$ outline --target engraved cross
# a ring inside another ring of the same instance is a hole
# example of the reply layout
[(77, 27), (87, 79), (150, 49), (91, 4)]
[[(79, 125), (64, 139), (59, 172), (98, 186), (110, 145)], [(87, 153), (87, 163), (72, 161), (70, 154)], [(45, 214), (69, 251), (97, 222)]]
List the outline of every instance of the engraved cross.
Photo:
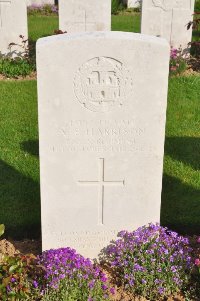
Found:
[(0, 0), (0, 27), (4, 26), (3, 25), (2, 8), (3, 4), (7, 3), (11, 4), (11, 0)]
[(85, 9), (85, 31), (87, 31), (87, 24), (95, 24), (95, 22), (89, 22), (87, 19), (87, 13)]
[(99, 225), (103, 225), (104, 223), (104, 206), (105, 198), (104, 196), (105, 186), (124, 186), (125, 184), (125, 180), (117, 181), (106, 181), (105, 178), (105, 160), (104, 158), (100, 158), (99, 161), (99, 179), (95, 181), (89, 181), (91, 180), (85, 181), (78, 181), (79, 184), (88, 185), (92, 185), (99, 186), (99, 193), (98, 212), (98, 223)]
[(87, 25), (90, 24), (95, 24), (95, 22), (89, 22), (87, 17), (87, 13), (85, 9), (83, 15), (84, 20), (80, 21), (76, 21), (75, 24), (79, 24), (84, 25), (84, 31), (87, 31)]

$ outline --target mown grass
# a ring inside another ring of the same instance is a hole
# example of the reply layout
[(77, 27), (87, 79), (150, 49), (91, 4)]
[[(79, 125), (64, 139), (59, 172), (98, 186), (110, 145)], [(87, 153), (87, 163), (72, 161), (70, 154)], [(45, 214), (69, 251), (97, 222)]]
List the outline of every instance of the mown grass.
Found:
[(58, 29), (59, 25), (58, 24), (58, 17), (56, 16), (41, 16), (35, 15), (37, 16), (29, 16), (28, 21), (29, 36), (30, 40), (35, 41), (37, 41), (37, 39), (54, 34), (54, 31)]
[(112, 30), (115, 31), (119, 31), (134, 32), (139, 33), (140, 31), (140, 14), (138, 13), (134, 13), (136, 14), (118, 15), (113, 15), (112, 18)]
[[(14, 81), (0, 81), (0, 152), (0, 222), (6, 225), (7, 235), (14, 238), (35, 237), (40, 236), (40, 197), (39, 174), (38, 139), (37, 108), (37, 96), (36, 81)], [(167, 225), (173, 229), (183, 233), (199, 233), (200, 225), (200, 142), (200, 76), (170, 78), (169, 85), (169, 94), (167, 118), (165, 154), (162, 200), (161, 220), (163, 225)], [(51, 34), (58, 26), (58, 21), (56, 17), (38, 17), (29, 17), (29, 29), (30, 37), (34, 42), (40, 37)], [(113, 30), (139, 31), (140, 20), (138, 15), (133, 16), (123, 16), (119, 15), (112, 18), (112, 26)]]
[(37, 109), (36, 81), (0, 81), (0, 142), (0, 223), (6, 224), (6, 231), (7, 235), (17, 238), (26, 237), (38, 237), (40, 234), (40, 200), (39, 177), (38, 145), (35, 145), (35, 141), (38, 141)]
[(168, 108), (167, 115), (166, 139), (165, 148), (164, 173), (163, 184), (161, 219), (162, 223), (180, 232), (190, 234), (195, 233), (199, 233), (200, 229), (200, 148), (200, 76), (193, 76), (185, 77), (181, 77), (171, 78), (169, 82)]

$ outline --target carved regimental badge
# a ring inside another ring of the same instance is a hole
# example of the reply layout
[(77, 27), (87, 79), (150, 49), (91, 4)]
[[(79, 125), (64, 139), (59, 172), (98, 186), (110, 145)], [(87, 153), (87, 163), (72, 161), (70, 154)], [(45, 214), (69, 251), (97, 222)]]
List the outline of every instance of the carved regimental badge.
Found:
[(108, 57), (97, 57), (88, 61), (82, 65), (76, 74), (74, 81), (74, 90), (77, 98), (82, 105), (87, 109), (94, 112), (105, 112), (110, 110), (114, 107), (123, 105), (126, 97), (128, 93), (132, 88), (133, 83), (128, 70), (124, 68), (122, 63), (112, 58)]

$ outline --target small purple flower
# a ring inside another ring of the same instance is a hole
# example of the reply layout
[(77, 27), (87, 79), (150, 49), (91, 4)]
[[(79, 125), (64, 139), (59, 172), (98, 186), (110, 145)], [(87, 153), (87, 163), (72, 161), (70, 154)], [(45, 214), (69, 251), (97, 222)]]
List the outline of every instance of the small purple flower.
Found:
[(113, 295), (116, 293), (115, 288), (111, 287), (113, 288), (110, 288), (110, 293)]
[(13, 283), (17, 281), (16, 280), (13, 276), (11, 279), (12, 284)]
[(38, 288), (38, 282), (35, 280), (34, 279), (33, 284), (34, 288)]
[(104, 284), (103, 283), (102, 288), (104, 291), (108, 289), (108, 286)]
[(8, 284), (6, 287), (7, 293), (10, 293), (12, 290), (10, 286)]

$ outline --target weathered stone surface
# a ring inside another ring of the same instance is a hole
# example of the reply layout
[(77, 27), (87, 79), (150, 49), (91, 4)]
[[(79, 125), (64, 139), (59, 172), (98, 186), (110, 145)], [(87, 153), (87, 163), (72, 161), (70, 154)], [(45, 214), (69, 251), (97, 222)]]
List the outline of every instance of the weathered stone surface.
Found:
[[(26, 39), (28, 38), (27, 21), (27, 6), (25, 0), (0, 0), (0, 55), (5, 55), (18, 56), (23, 55), (24, 50), (19, 45), (22, 45), (21, 40), (19, 36), (22, 35)], [(12, 45), (11, 51), (8, 47), (10, 43), (14, 43), (18, 45)]]
[(194, 0), (143, 0), (142, 9), (142, 15), (141, 32), (144, 34), (155, 35), (167, 39), (170, 44), (174, 48), (179, 48), (180, 46), (183, 50), (187, 48), (188, 43), (191, 42), (192, 32), (192, 28), (189, 30), (187, 30), (187, 23), (193, 19), (192, 15), (194, 11)]
[(96, 257), (100, 250), (123, 229), (132, 230), (147, 223), (159, 221), (160, 211), (164, 143), (169, 61), (169, 46), (167, 42), (160, 38), (130, 33), (110, 32), (97, 33), (67, 34), (40, 39), (37, 44), (38, 93), (39, 115), (42, 222), (43, 250), (47, 249), (67, 246), (75, 248), (82, 254), (91, 258)]
[(40, 5), (49, 4), (54, 5), (55, 3), (55, 1), (53, 0), (27, 0), (27, 4), (28, 6), (35, 5)]
[(59, 0), (59, 26), (60, 30), (65, 31), (69, 33), (91, 31), (102, 31), (111, 30), (111, 0), (89, 0), (85, 1), (79, 0), (73, 1), (75, 0)]

